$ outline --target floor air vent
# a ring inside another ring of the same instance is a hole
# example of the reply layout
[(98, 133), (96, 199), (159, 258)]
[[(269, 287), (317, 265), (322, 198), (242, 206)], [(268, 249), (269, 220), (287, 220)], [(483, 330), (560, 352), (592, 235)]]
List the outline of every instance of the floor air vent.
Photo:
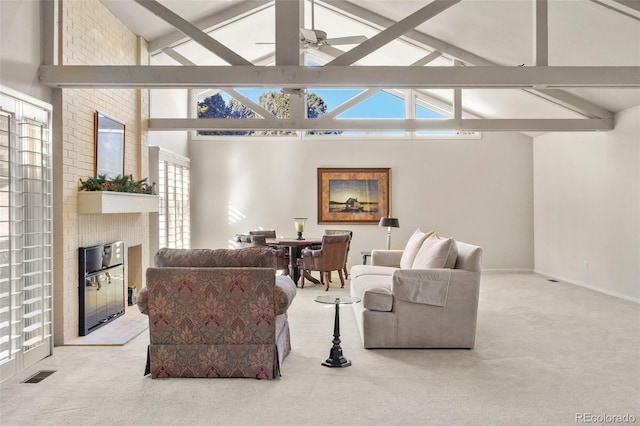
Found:
[(22, 382), (23, 383), (38, 383), (40, 382), (52, 374), (55, 373), (55, 370), (42, 370), (33, 375)]

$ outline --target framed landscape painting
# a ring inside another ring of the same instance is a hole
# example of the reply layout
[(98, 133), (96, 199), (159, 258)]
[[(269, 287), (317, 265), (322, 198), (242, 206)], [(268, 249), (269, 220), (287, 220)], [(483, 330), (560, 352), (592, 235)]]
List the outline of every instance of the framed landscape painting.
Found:
[(389, 216), (390, 210), (390, 168), (318, 168), (318, 224), (341, 223), (364, 224), (378, 224), (381, 217)]

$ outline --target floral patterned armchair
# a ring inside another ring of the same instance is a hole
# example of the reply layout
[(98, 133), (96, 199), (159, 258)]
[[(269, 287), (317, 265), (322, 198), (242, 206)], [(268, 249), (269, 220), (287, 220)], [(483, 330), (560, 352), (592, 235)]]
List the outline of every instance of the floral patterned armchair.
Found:
[(261, 379), (272, 379), (280, 376), (280, 365), (291, 349), (287, 310), (296, 293), (295, 283), (288, 277), (275, 275), (275, 252), (267, 247), (252, 247), (238, 250), (176, 249), (161, 249), (155, 256), (155, 267), (147, 269), (147, 283), (138, 300), (139, 309), (149, 316), (150, 341), (146, 374), (150, 373), (152, 378), (171, 377), (249, 377)]

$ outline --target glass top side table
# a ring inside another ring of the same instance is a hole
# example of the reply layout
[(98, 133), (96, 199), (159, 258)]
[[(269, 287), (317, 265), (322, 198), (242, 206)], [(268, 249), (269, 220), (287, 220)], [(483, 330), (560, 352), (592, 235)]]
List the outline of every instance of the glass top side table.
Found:
[(332, 367), (347, 367), (351, 365), (351, 361), (347, 360), (343, 355), (342, 349), (340, 345), (341, 342), (340, 337), (339, 314), (339, 306), (342, 304), (349, 304), (358, 303), (362, 300), (358, 297), (344, 296), (333, 296), (325, 295), (323, 296), (316, 296), (315, 301), (319, 303), (330, 304), (335, 305), (334, 334), (333, 345), (330, 351), (329, 357), (322, 364), (323, 366)]

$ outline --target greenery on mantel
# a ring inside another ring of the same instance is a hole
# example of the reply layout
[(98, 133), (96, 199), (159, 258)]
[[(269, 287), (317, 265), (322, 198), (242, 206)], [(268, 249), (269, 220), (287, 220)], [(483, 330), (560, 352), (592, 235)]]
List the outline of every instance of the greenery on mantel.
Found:
[(155, 184), (151, 184), (147, 183), (147, 178), (138, 181), (134, 180), (132, 175), (123, 176), (119, 175), (112, 179), (108, 179), (106, 175), (99, 175), (96, 177), (90, 177), (85, 180), (79, 179), (80, 183), (78, 189), (80, 191), (106, 191), (143, 194), (155, 194), (154, 188)]

